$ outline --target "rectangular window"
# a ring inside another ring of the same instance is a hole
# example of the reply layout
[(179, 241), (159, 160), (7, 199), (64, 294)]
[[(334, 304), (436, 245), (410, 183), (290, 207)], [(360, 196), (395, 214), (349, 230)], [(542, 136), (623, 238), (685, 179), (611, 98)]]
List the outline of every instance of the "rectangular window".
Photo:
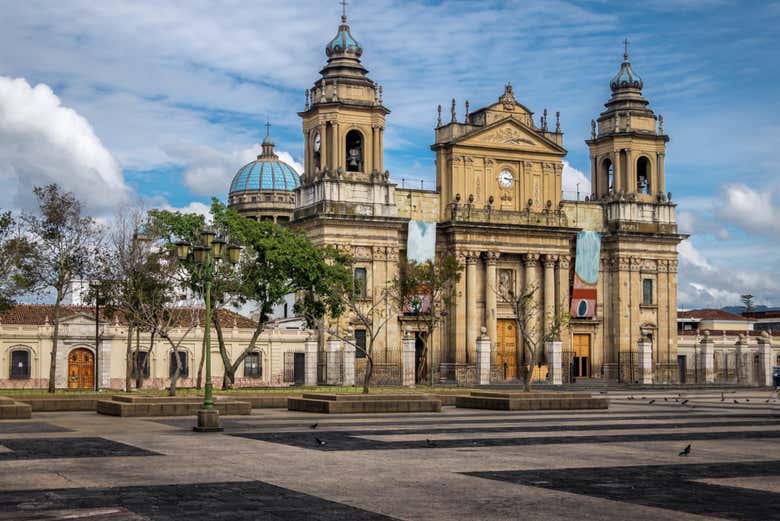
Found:
[(26, 379), (30, 378), (30, 353), (26, 350), (15, 350), (11, 352), (11, 360), (10, 377), (16, 379)]
[(244, 377), (254, 377), (258, 378), (262, 376), (262, 363), (260, 353), (256, 352), (250, 352), (244, 360)]
[(149, 353), (146, 351), (140, 351), (136, 352), (133, 352), (133, 366), (131, 374), (132, 378), (137, 378), (140, 370), (144, 378), (149, 378), (150, 372)]
[(355, 333), (355, 342), (356, 346), (355, 355), (356, 358), (366, 358), (365, 348), (366, 350), (366, 330), (361, 329), (357, 329), (354, 333)]
[(367, 298), (367, 273), (365, 268), (355, 268), (354, 273), (354, 280), (353, 278), (355, 296), (359, 298)]
[[(179, 351), (178, 353), (181, 366), (179, 376), (184, 378), (189, 376), (188, 357), (186, 351)], [(176, 370), (176, 363), (175, 352), (170, 352), (170, 361), (169, 376), (172, 378)]]
[(653, 294), (653, 279), (643, 279), (643, 305), (651, 305), (654, 303)]

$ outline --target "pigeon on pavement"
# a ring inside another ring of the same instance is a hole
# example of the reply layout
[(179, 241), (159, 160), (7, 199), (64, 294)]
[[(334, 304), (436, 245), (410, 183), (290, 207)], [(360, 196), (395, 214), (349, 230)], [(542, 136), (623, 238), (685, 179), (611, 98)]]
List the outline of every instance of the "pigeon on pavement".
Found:
[(691, 445), (689, 444), (677, 455), (682, 456), (687, 456), (690, 454), (691, 450)]

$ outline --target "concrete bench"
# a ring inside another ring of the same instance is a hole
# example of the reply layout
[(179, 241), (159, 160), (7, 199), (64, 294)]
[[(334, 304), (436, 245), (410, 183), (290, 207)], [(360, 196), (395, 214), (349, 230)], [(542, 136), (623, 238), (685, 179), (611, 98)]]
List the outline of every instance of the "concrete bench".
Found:
[(30, 419), (31, 417), (32, 409), (30, 405), (18, 402), (8, 397), (0, 397), (0, 420), (7, 419)]
[(288, 398), (288, 410), (295, 411), (329, 414), (381, 413), (440, 412), (441, 412), (441, 401), (426, 395), (402, 395), (314, 394), (305, 394), (300, 398)]
[(588, 393), (553, 393), (549, 392), (541, 393), (526, 392), (508, 393), (473, 392), (468, 396), (461, 396), (456, 398), (456, 407), (462, 408), (498, 410), (523, 410), (527, 411), (542, 410), (568, 410), (591, 409), (608, 409), (608, 399), (603, 397), (594, 397)]

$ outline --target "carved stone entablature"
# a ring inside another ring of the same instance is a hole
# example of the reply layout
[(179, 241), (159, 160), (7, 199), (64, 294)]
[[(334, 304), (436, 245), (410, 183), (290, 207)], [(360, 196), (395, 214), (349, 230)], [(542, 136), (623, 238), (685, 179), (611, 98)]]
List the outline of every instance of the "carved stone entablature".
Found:
[(571, 257), (570, 256), (562, 255), (563, 256), (559, 256), (559, 267), (563, 269), (569, 269), (570, 267), (571, 261)]
[(630, 257), (623, 256), (619, 256), (619, 257), (611, 259), (612, 265), (619, 271), (628, 271), (630, 267)]
[(548, 171), (553, 170), (553, 163), (544, 162), (542, 165), (544, 171)]
[(635, 272), (639, 271), (642, 267), (643, 262), (641, 258), (635, 257), (631, 257), (630, 260), (630, 270)]
[(399, 248), (395, 247), (387, 247), (387, 260), (390, 261), (396, 261), (396, 263), (399, 259)]
[(540, 255), (536, 253), (525, 253), (522, 258), (526, 267), (536, 267), (539, 263)]
[(464, 161), (466, 165), (468, 165), (473, 164), (474, 160), (471, 156), (464, 156)]
[(546, 254), (543, 259), (544, 265), (546, 267), (554, 268), (555, 265), (559, 258), (558, 255)]
[(650, 259), (643, 259), (642, 262), (641, 267), (641, 271), (646, 272), (654, 272), (658, 270), (657, 261)]
[(492, 266), (496, 265), (498, 260), (500, 256), (500, 252), (489, 251), (484, 253), (484, 258), (487, 265)]
[(344, 254), (352, 256), (353, 254), (353, 249), (351, 245), (347, 244), (335, 244), (334, 246), (338, 252)]
[(353, 249), (354, 250), (353, 257), (357, 260), (372, 260), (372, 248), (369, 246), (354, 246)]
[(485, 160), (485, 164), (489, 166), (491, 166), (495, 164), (495, 161), (491, 158), (486, 158)]
[(669, 260), (668, 271), (670, 273), (677, 273), (678, 271), (678, 261), (676, 260)]
[(524, 167), (528, 170), (529, 170), (533, 167), (533, 163), (530, 161), (525, 161), (524, 163)]
[(454, 155), (452, 158), (453, 163), (457, 165), (459, 165), (463, 163), (463, 157), (461, 156)]
[(373, 260), (387, 260), (387, 248), (382, 246), (374, 246), (372, 249)]

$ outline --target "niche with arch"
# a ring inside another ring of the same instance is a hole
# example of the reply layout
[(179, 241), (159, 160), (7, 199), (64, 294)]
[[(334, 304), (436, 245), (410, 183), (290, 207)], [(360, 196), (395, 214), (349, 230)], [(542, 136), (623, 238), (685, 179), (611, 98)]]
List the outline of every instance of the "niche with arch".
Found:
[(636, 170), (636, 189), (637, 193), (646, 194), (651, 194), (651, 164), (649, 159), (645, 156), (642, 156), (637, 159)]
[(353, 129), (346, 134), (345, 144), (346, 150), (346, 170), (350, 172), (363, 172), (364, 156), (364, 142), (362, 133), (359, 130)]
[(603, 174), (602, 177), (604, 181), (604, 193), (613, 193), (615, 185), (614, 184), (614, 167), (612, 162), (610, 158), (605, 158), (602, 163), (602, 170)]

